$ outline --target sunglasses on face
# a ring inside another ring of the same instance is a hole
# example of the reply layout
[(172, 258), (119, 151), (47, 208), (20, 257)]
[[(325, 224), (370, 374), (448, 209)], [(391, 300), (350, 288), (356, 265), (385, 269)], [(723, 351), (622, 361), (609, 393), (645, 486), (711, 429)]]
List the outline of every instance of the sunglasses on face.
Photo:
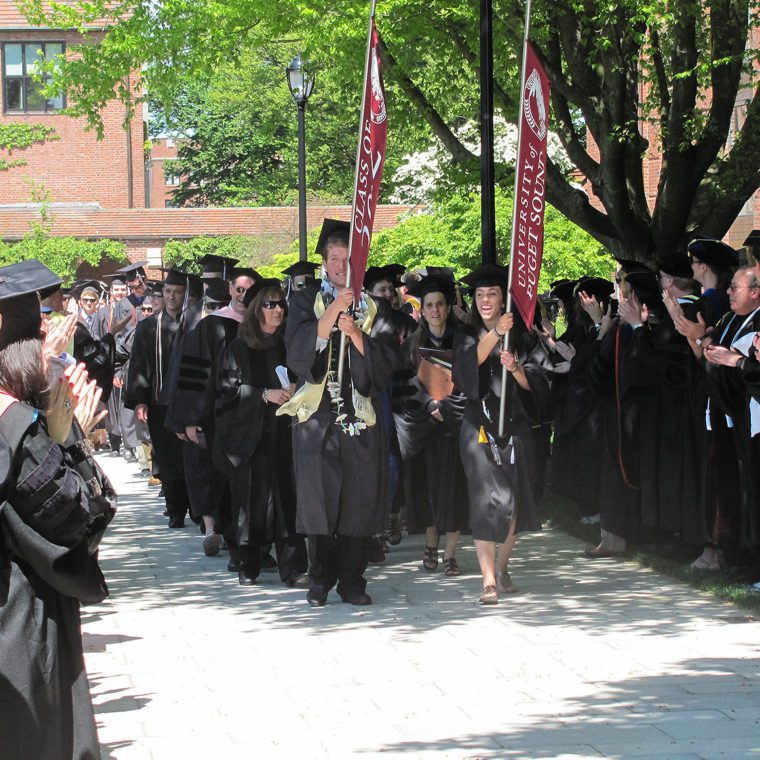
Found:
[(223, 304), (221, 303), (209, 303), (205, 305), (205, 307), (207, 311), (213, 311), (217, 310), (223, 306)]
[(235, 289), (235, 291), (238, 295), (242, 295), (246, 293), (247, 292), (247, 288), (241, 286), (237, 286), (233, 289)]
[(141, 307), (141, 310), (145, 313), (152, 313), (154, 310), (152, 306), (147, 306), (149, 307)]
[(264, 309), (272, 310), (279, 306), (280, 308), (284, 309), (286, 306), (286, 301), (281, 299), (279, 300), (270, 300), (264, 301), (262, 305)]
[(92, 304), (90, 303), (95, 303), (97, 299), (93, 298), (83, 298), (81, 299), (80, 299), (82, 303), (87, 303)]

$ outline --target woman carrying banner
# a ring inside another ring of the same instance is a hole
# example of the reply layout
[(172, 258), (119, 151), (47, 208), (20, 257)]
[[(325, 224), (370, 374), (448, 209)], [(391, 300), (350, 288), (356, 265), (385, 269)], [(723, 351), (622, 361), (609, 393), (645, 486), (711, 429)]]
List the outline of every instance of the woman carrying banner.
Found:
[[(539, 411), (550, 404), (550, 389), (542, 365), (544, 355), (534, 334), (526, 330), (519, 316), (503, 313), (508, 279), (508, 269), (488, 263), (465, 277), (464, 282), (470, 287), (474, 302), (469, 321), (458, 330), (453, 343), (453, 382), (467, 397), (460, 434), (460, 453), (467, 477), (470, 501), (470, 525), (483, 578), (483, 591), (479, 600), (483, 604), (497, 604), (499, 593), (508, 594), (516, 591), (508, 572), (509, 559), (518, 531), (540, 529), (532, 487), (533, 452), (530, 428), (533, 421), (543, 418)], [(503, 438), (498, 435), (502, 366), (508, 370), (505, 430)], [(511, 333), (511, 351), (502, 350), (502, 340), (507, 332)]]

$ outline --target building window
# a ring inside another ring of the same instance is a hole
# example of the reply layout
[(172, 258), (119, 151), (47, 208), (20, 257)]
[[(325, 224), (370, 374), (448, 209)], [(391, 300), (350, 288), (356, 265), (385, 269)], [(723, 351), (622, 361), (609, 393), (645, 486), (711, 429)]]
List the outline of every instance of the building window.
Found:
[(175, 204), (173, 200), (171, 199), (165, 199), (165, 208), (175, 208)]
[[(53, 59), (64, 54), (64, 43), (45, 43), (33, 42), (31, 43), (6, 43), (2, 45), (3, 59), (3, 110), (9, 113), (52, 112), (65, 108), (65, 99), (62, 94), (52, 98), (45, 98), (41, 93), (44, 83), (34, 80), (33, 75), (40, 62)], [(48, 76), (46, 82), (50, 81)]]
[(168, 170), (165, 174), (165, 182), (166, 186), (170, 186), (172, 187), (179, 186), (180, 182), (180, 178), (179, 175), (175, 174)]

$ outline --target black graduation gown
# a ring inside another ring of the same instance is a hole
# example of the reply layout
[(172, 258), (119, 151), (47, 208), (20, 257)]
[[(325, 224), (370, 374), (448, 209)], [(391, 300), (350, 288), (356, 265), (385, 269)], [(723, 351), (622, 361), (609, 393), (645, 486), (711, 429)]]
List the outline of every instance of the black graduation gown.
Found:
[(0, 755), (6, 760), (91, 760), (101, 757), (84, 663), (79, 606), (81, 602), (96, 603), (107, 597), (107, 588), (100, 569), (88, 549), (88, 493), (63, 449), (47, 435), (45, 421), (26, 405), (16, 403), (0, 417), (0, 470), (4, 500), (0, 506), (0, 727)]
[(90, 378), (94, 380), (102, 391), (101, 399), (104, 403), (108, 402), (112, 394), (116, 360), (116, 349), (114, 337), (111, 333), (104, 334), (100, 339), (94, 338), (90, 331), (84, 323), (78, 322), (75, 329), (73, 350), (76, 361), (84, 363)]
[(431, 416), (435, 403), (417, 376), (420, 360), (419, 348), (432, 348), (450, 351), (453, 345), (454, 329), (450, 328), (439, 341), (427, 332), (428, 339), (421, 343), (422, 332), (413, 336), (403, 345), (401, 353), (404, 366), (395, 379), (394, 396), (394, 421), (400, 454), (403, 460), (408, 488), (407, 504), (408, 508), (407, 520), (410, 531), (423, 530), (434, 525), (442, 532), (462, 531), (467, 528), (468, 505), (467, 483), (459, 452), (459, 435), (465, 400), (457, 391), (441, 401), (438, 407), (444, 419), (441, 423)]
[(567, 333), (560, 338), (574, 347), (576, 352), (571, 361), (570, 371), (565, 375), (553, 375), (552, 390), (555, 406), (554, 436), (551, 463), (552, 490), (577, 502), (583, 514), (594, 514), (599, 510), (596, 496), (599, 480), (598, 461), (602, 444), (602, 423), (599, 405), (589, 385), (588, 378), (590, 367), (595, 354), (599, 348), (596, 329), (576, 324), (571, 334)]
[[(462, 326), (455, 335), (453, 349), (453, 377), (455, 386), (461, 389), (467, 399), (460, 431), (460, 453), (468, 481), (470, 512), (470, 527), (474, 539), (501, 543), (506, 540), (516, 506), (516, 532), (541, 529), (534, 492), (534, 455), (531, 425), (545, 420), (551, 407), (550, 388), (543, 365), (545, 358), (536, 338), (525, 331), (520, 322), (514, 331), (513, 346), (524, 369), (530, 386), (530, 391), (523, 390), (508, 372), (505, 436), (503, 440), (498, 440), (498, 426), (502, 373), (498, 354), (493, 353), (482, 365), (478, 365), (477, 354), (479, 331), (468, 325)], [(492, 437), (492, 443), (479, 443), (481, 428)]]
[[(727, 542), (728, 546), (755, 548), (760, 546), (760, 511), (757, 505), (758, 496), (755, 492), (757, 476), (753, 471), (752, 443), (750, 434), (749, 392), (742, 369), (706, 364), (707, 391), (710, 401), (710, 419), (712, 430), (709, 434), (709, 498), (711, 518), (710, 523), (712, 538)], [(713, 336), (720, 345), (728, 347), (738, 338), (760, 330), (760, 311), (747, 321), (749, 315), (741, 316), (728, 312), (715, 326)]]
[[(352, 346), (348, 346), (341, 392), (345, 413), (353, 413), (351, 383), (358, 393), (370, 399), (376, 416), (376, 424), (353, 436), (343, 432), (337, 423), (328, 391), (324, 391), (318, 410), (306, 422), (295, 422), (293, 429), (293, 451), (298, 503), (297, 530), (308, 535), (340, 535), (350, 537), (368, 537), (383, 531), (388, 512), (388, 448), (379, 398), (389, 385), (392, 376), (401, 364), (393, 326), (378, 313), (370, 334), (364, 336), (364, 357)], [(319, 291), (316, 285), (293, 294), (290, 304), (285, 340), (288, 366), (298, 379), (298, 388), (306, 382), (320, 383), (328, 372), (329, 348), (317, 352), (317, 318), (314, 312), (314, 303)]]
[(296, 497), (292, 461), (291, 420), (284, 416), (276, 416), (277, 405), (263, 401), (262, 394), (265, 388), (280, 388), (280, 382), (275, 370), (278, 365), (285, 365), (285, 349), (281, 336), (266, 349), (253, 350), (240, 338), (235, 338), (223, 352), (217, 374), (218, 396), (216, 408), (215, 434), (219, 451), (227, 460), (231, 494), (231, 515), (237, 544), (240, 548), (275, 542), (281, 578), (285, 580), (306, 569), (306, 552), (304, 539), (296, 533)]
[(173, 344), (177, 334), (178, 322), (164, 310), (140, 322), (135, 330), (124, 397), (125, 406), (133, 411), (140, 404), (148, 405), (148, 424), (159, 476), (164, 481), (184, 481), (181, 443), (177, 437), (163, 426), (167, 408), (160, 397), (167, 374)]

